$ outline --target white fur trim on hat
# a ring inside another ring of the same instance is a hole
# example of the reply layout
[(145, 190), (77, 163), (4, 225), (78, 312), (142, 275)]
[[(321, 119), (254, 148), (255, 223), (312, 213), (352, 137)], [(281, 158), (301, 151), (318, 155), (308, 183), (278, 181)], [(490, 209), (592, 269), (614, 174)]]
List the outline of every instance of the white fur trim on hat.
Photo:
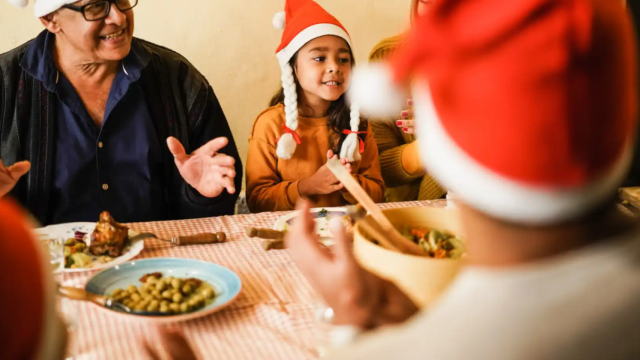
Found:
[(283, 12), (279, 12), (275, 14), (272, 20), (272, 23), (275, 29), (282, 30), (284, 30), (286, 25), (286, 14), (283, 10)]
[(341, 27), (333, 24), (328, 24), (317, 24), (309, 27), (302, 31), (293, 39), (290, 42), (286, 47), (279, 51), (276, 55), (281, 66), (289, 62), (289, 61), (297, 51), (310, 41), (316, 38), (329, 35), (338, 36), (346, 41), (350, 48), (352, 48), (350, 37)]
[(61, 8), (65, 5), (71, 4), (78, 1), (76, 0), (36, 0), (34, 7), (34, 13), (36, 17), (42, 17), (54, 12)]
[(589, 184), (578, 188), (545, 188), (522, 183), (505, 177), (487, 169), (464, 152), (449, 135), (443, 127), (436, 112), (427, 86), (423, 84), (414, 88), (415, 118), (421, 156), (430, 174), (446, 188), (455, 193), (456, 197), (470, 206), (493, 217), (506, 221), (530, 225), (541, 225), (559, 223), (576, 218), (594, 209), (611, 197), (624, 180), (632, 159), (632, 144), (628, 144), (623, 154), (608, 172)]
[[(58, 10), (65, 5), (72, 4), (78, 0), (36, 0), (34, 7), (34, 15), (39, 18), (45, 16)], [(21, 8), (25, 7), (29, 4), (29, 0), (6, 0), (12, 5)]]
[(407, 96), (403, 92), (393, 81), (392, 71), (388, 66), (381, 63), (367, 65), (356, 67), (353, 72), (348, 96), (351, 102), (359, 104), (361, 113), (370, 118), (379, 118), (398, 117), (406, 104)]

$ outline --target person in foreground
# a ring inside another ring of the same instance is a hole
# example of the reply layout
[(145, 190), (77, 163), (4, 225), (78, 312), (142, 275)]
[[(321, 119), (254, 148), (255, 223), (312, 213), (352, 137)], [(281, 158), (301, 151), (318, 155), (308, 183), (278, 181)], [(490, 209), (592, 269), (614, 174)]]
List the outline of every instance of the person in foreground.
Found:
[[(56, 285), (52, 277), (48, 257), (42, 245), (38, 243), (27, 222), (26, 217), (19, 205), (5, 198), (0, 200), (0, 293), (4, 295), (0, 299), (0, 360), (62, 360), (66, 358), (69, 335), (65, 324), (58, 311), (56, 303)], [(140, 339), (146, 353), (152, 360), (158, 360), (162, 358), (159, 354), (163, 353), (173, 360), (194, 360), (198, 358), (181, 332), (158, 328), (150, 332), (147, 338)]]
[(253, 212), (293, 210), (297, 199), (301, 197), (309, 199), (318, 207), (344, 206), (355, 201), (326, 166), (327, 160), (339, 156), (343, 163), (376, 202), (382, 202), (384, 193), (384, 184), (381, 176), (376, 143), (367, 121), (362, 121), (357, 106), (348, 106), (345, 94), (349, 86), (354, 61), (350, 36), (341, 23), (313, 0), (286, 0), (286, 13), (279, 13), (273, 23), (284, 30), (281, 43), (276, 53), (282, 70), (282, 88), (272, 100), (271, 107), (261, 113), (255, 122), (250, 140), (247, 161), (247, 197), (249, 209)]
[[(0, 197), (8, 194), (16, 199), (44, 225), (80, 221), (96, 221), (101, 211), (109, 211), (119, 222), (133, 222), (203, 217), (233, 214), (242, 178), (242, 167), (229, 126), (211, 86), (204, 77), (184, 58), (171, 50), (134, 37), (134, 8), (139, 0), (96, 1), (92, 0), (35, 0), (34, 12), (46, 29), (34, 39), (0, 56)], [(8, 0), (18, 6), (26, 6), (28, 1)]]
[[(334, 257), (320, 248), (310, 215), (301, 216), (290, 230), (287, 240), (291, 255), (334, 312), (334, 322), (361, 331), (379, 329), (356, 337), (353, 344), (334, 353), (332, 359), (640, 359), (640, 232), (637, 222), (618, 212), (614, 203), (618, 186), (623, 182), (631, 160), (637, 113), (636, 47), (629, 18), (618, 0), (529, 0), (506, 2), (499, 0), (436, 1), (428, 15), (417, 20), (405, 47), (395, 56), (387, 75), (392, 75), (396, 88), (413, 79), (417, 129), (425, 144), (421, 150), (428, 172), (460, 198), (460, 215), (468, 247), (465, 267), (439, 299), (421, 312), (395, 287), (362, 269), (353, 258), (344, 231), (339, 232)], [(353, 100), (367, 110), (385, 99), (403, 99), (395, 93), (360, 93), (361, 89), (389, 89), (392, 84), (361, 82), (385, 77), (371, 75), (375, 68), (354, 76)], [(308, 204), (301, 202), (299, 209), (308, 211)]]

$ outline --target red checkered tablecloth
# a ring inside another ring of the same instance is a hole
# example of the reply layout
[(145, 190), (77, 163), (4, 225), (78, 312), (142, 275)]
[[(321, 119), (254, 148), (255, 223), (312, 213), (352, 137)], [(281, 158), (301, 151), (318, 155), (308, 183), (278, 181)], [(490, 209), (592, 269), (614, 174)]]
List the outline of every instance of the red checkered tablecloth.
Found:
[[(225, 231), (229, 239), (225, 244), (179, 247), (155, 240), (145, 240), (145, 249), (138, 258), (190, 258), (219, 264), (237, 272), (243, 283), (243, 290), (238, 299), (228, 308), (205, 318), (172, 325), (180, 328), (203, 359), (297, 359), (311, 359), (317, 357), (318, 338), (323, 336), (322, 329), (314, 316), (314, 306), (318, 298), (286, 251), (263, 251), (260, 240), (246, 238), (245, 228), (249, 226), (272, 228), (277, 219), (288, 213), (279, 212), (166, 222), (155, 222), (130, 224), (134, 230), (152, 232), (161, 237), (168, 238), (175, 234), (188, 235), (203, 232)], [(112, 316), (91, 304), (80, 302), (67, 302), (66, 309), (70, 307), (76, 323), (73, 340), (77, 359), (147, 359), (142, 340), (154, 333), (151, 325), (122, 319)], [(59, 280), (66, 286), (82, 287), (95, 272), (59, 275)], [(446, 201), (433, 201), (381, 204), (382, 209), (413, 206), (445, 207)]]

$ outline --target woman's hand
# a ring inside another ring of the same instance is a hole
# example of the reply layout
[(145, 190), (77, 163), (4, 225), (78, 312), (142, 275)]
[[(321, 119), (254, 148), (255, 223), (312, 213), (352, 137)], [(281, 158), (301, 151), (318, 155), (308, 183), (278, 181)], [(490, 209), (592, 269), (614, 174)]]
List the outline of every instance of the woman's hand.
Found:
[[(396, 126), (398, 126), (404, 133), (409, 134), (415, 134), (414, 122), (413, 117), (414, 119), (414, 114), (412, 109), (403, 110), (400, 115), (401, 119), (396, 121)], [(408, 99), (407, 103), (410, 108), (413, 106), (413, 99)]]

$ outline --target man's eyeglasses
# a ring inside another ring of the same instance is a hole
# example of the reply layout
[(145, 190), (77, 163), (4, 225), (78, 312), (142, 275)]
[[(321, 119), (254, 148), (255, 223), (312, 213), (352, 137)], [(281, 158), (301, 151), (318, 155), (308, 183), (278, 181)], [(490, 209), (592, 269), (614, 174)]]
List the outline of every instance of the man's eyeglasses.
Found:
[(97, 21), (102, 20), (108, 17), (111, 9), (111, 4), (115, 4), (118, 9), (122, 12), (130, 10), (138, 4), (138, 0), (104, 0), (102, 1), (96, 1), (82, 6), (64, 5), (63, 7), (83, 14), (84, 18), (88, 21)]

